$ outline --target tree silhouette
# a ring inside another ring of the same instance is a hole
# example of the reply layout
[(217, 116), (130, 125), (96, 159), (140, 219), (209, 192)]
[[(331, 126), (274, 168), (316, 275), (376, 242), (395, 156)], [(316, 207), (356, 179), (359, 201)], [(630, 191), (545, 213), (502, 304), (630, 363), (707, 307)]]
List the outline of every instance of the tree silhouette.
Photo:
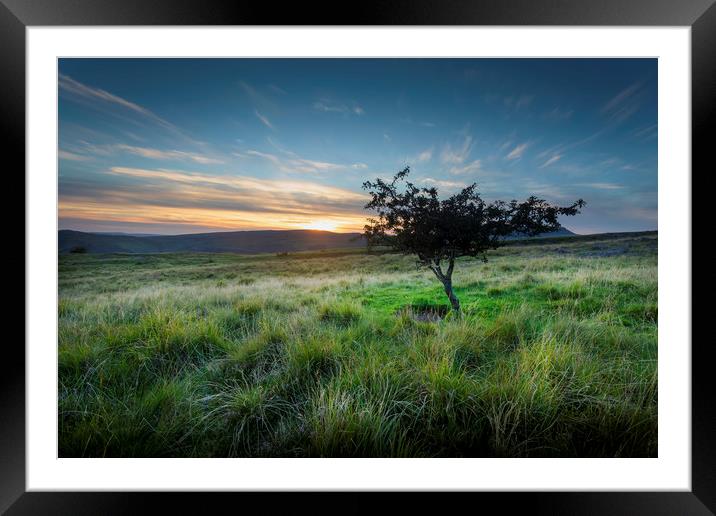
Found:
[[(363, 231), (369, 246), (386, 245), (406, 254), (415, 254), (418, 258), (418, 265), (428, 267), (442, 283), (454, 311), (460, 312), (460, 303), (453, 290), (452, 277), (456, 258), (463, 256), (480, 257), (487, 262), (486, 252), (504, 245), (506, 237), (516, 234), (532, 236), (559, 229), (558, 215), (570, 216), (579, 213), (585, 202), (581, 199), (566, 207), (554, 206), (532, 195), (525, 201), (495, 201), (488, 204), (478, 194), (475, 182), (453, 196), (441, 201), (436, 188), (419, 188), (405, 179), (411, 170), (407, 167), (395, 175), (391, 183), (378, 178), (374, 182), (366, 181), (362, 187), (370, 192), (372, 199), (364, 207), (375, 211), (378, 217), (370, 218)], [(402, 191), (397, 185), (402, 181), (406, 182)], [(447, 269), (443, 271), (442, 264), (447, 263)]]

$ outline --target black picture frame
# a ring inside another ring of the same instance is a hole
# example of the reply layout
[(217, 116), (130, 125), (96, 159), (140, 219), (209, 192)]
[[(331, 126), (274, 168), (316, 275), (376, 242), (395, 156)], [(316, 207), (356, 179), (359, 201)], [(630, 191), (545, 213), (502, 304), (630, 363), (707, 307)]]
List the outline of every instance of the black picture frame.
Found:
[[(15, 163), (14, 173), (25, 167), (25, 30), (28, 26), (141, 25), (460, 25), (690, 26), (692, 49), (692, 207), (700, 206), (699, 198), (710, 193), (714, 174), (711, 153), (716, 97), (716, 0), (449, 0), (403, 0), (388, 2), (365, 0), (352, 4), (286, 3), (278, 7), (268, 2), (237, 3), (197, 0), (0, 0), (0, 129), (6, 162)], [(690, 492), (477, 493), (478, 500), (468, 502), (478, 511), (494, 505), (505, 511), (520, 509), (534, 513), (563, 514), (712, 514), (716, 513), (716, 411), (713, 404), (712, 337), (698, 338), (694, 330), (705, 325), (709, 302), (697, 303), (698, 294), (710, 291), (713, 275), (706, 268), (707, 253), (696, 251), (707, 246), (709, 238), (695, 239), (711, 233), (710, 219), (697, 217), (692, 210), (692, 274), (703, 273), (692, 289), (692, 344), (692, 366), (692, 488)], [(117, 514), (147, 510), (149, 501), (161, 501), (165, 513), (177, 506), (183, 513), (198, 508), (207, 511), (207, 494), (192, 494), (25, 492), (25, 354), (17, 339), (4, 338), (4, 367), (0, 379), (0, 510), (12, 514)], [(24, 251), (21, 257), (15, 242), (8, 250), (9, 270), (25, 270)], [(357, 500), (343, 506), (373, 510), (373, 503), (351, 494)], [(218, 495), (221, 502), (254, 496), (250, 494), (226, 493)], [(273, 495), (260, 503), (268, 510), (286, 497)], [(320, 505), (331, 511), (331, 496), (321, 496)], [(423, 495), (411, 495), (406, 502), (423, 505)], [(13, 221), (18, 238), (25, 240), (18, 222)], [(699, 188), (693, 188), (693, 181), (698, 178)], [(290, 496), (304, 500), (304, 494)]]

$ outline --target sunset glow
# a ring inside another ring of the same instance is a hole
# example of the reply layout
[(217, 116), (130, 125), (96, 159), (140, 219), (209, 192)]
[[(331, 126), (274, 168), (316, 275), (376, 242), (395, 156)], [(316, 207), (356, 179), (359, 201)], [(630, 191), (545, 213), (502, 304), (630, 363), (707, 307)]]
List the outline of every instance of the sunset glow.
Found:
[(363, 209), (369, 198), (360, 185), (377, 177), (388, 179), (408, 164), (416, 187), (436, 187), (444, 197), (474, 182), (485, 200), (523, 198), (533, 194), (558, 203), (583, 198), (589, 202), (579, 219), (564, 221), (575, 232), (631, 231), (657, 229), (656, 162), (656, 59), (59, 59), (59, 228), (86, 231), (173, 234), (231, 230), (308, 229), (342, 232), (361, 231), (371, 213)]
[(323, 220), (325, 221), (319, 221), (313, 222), (303, 227), (303, 229), (315, 230), (332, 231), (336, 231), (338, 227), (338, 224), (334, 222)]

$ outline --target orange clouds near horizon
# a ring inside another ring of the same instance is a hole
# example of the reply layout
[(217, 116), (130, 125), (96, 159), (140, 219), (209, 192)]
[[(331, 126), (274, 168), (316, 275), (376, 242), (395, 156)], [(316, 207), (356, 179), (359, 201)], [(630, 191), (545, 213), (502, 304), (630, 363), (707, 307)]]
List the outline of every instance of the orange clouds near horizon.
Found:
[(91, 222), (146, 225), (157, 224), (170, 224), (174, 226), (203, 227), (208, 230), (319, 229), (337, 232), (352, 232), (361, 231), (369, 214), (361, 209), (367, 200), (366, 195), (349, 190), (302, 180), (259, 179), (251, 177), (187, 172), (167, 169), (147, 169), (123, 167), (110, 167), (108, 174), (133, 179), (130, 184), (105, 188), (97, 187), (91, 197), (73, 189), (71, 183), (60, 196), (59, 219)]

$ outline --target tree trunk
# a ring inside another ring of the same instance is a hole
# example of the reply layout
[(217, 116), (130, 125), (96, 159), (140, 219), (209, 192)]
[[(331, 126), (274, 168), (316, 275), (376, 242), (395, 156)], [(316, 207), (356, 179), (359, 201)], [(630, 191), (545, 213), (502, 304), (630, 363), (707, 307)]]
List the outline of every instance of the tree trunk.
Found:
[(434, 264), (429, 265), (429, 267), (444, 286), (444, 290), (450, 301), (453, 311), (460, 313), (460, 303), (452, 288), (452, 274), (454, 267), (454, 258), (449, 258), (449, 265), (446, 273), (443, 273), (440, 264), (440, 260), (435, 260)]
[(454, 293), (452, 288), (452, 284), (451, 279), (446, 279), (443, 283), (444, 289), (450, 301), (452, 308), (455, 312), (460, 312), (460, 304), (459, 300)]

